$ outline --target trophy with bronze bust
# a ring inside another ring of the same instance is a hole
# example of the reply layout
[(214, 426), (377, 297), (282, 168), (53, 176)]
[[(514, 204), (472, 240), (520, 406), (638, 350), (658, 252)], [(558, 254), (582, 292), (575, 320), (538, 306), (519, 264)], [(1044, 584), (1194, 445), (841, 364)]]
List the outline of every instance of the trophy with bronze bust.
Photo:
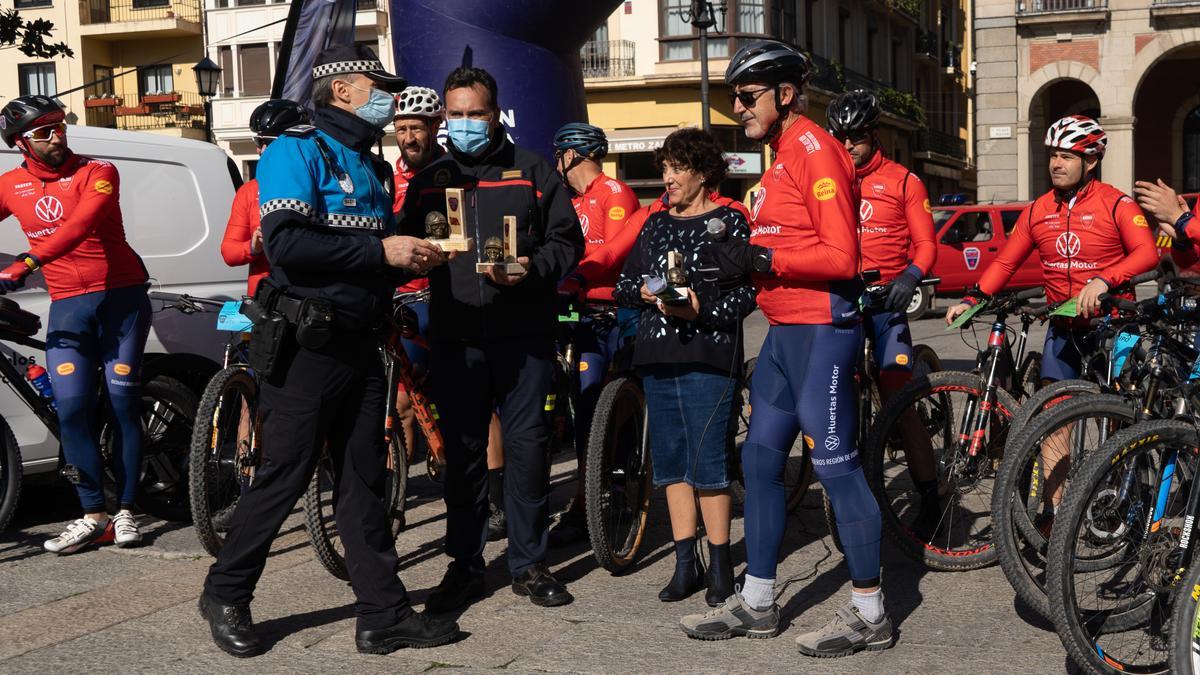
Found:
[(665, 305), (684, 305), (690, 302), (689, 297), (688, 278), (683, 266), (683, 256), (681, 252), (672, 250), (666, 253), (666, 268), (664, 277), (644, 276), (643, 280), (650, 293), (654, 295)]
[(517, 218), (513, 216), (504, 216), (503, 237), (491, 237), (486, 240), (482, 251), (485, 261), (476, 263), (476, 271), (484, 275), (491, 269), (496, 268), (508, 275), (518, 275), (525, 272), (526, 268), (517, 261)]
[(445, 252), (460, 251), (470, 251), (473, 246), (473, 240), (465, 235), (464, 229), (466, 206), (464, 196), (464, 191), (460, 188), (447, 188), (446, 192), (446, 212), (432, 211), (425, 217), (426, 240), (438, 246)]

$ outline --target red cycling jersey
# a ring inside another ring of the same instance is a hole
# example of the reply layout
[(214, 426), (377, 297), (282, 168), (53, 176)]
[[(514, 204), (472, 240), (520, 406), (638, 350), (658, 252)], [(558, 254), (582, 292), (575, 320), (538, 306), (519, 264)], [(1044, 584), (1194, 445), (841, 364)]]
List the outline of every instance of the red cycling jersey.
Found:
[[(1183, 248), (1173, 245), (1171, 247), (1172, 256), (1180, 270), (1186, 272), (1185, 276), (1196, 276), (1200, 269), (1193, 269), (1200, 261), (1200, 242), (1193, 238), (1189, 247)], [(1200, 231), (1194, 228), (1200, 227), (1200, 200), (1198, 200), (1191, 210), (1193, 217), (1187, 227), (1194, 232)]]
[[(631, 188), (622, 182), (608, 177), (602, 173), (586, 187), (583, 193), (572, 198), (572, 204), (578, 216), (585, 239), (585, 256), (601, 247), (608, 241), (617, 236), (630, 218), (639, 208), (639, 203)], [(614, 273), (611, 278), (597, 279), (587, 286), (587, 300), (612, 302), (613, 288), (618, 274)]]
[[(635, 211), (616, 235), (609, 238), (603, 245), (588, 248), (587, 252), (572, 274), (581, 277), (588, 288), (608, 283), (607, 289), (610, 295), (598, 299), (611, 303), (611, 284), (619, 275), (626, 259), (633, 247), (642, 228), (649, 216), (653, 213), (667, 209), (666, 194)], [(709, 195), (709, 200), (720, 206), (728, 206), (737, 210), (749, 221), (751, 217), (748, 209), (740, 202), (714, 192)], [(589, 291), (589, 299), (593, 297)]]
[(1053, 190), (1038, 198), (1022, 212), (1005, 245), (979, 280), (979, 290), (989, 296), (1001, 290), (1035, 247), (1041, 257), (1047, 300), (1061, 302), (1077, 295), (1090, 279), (1100, 278), (1113, 288), (1154, 267), (1158, 258), (1148, 221), (1134, 200), (1114, 187), (1093, 179), (1068, 200), (1062, 202)]
[(771, 144), (775, 152), (774, 162), (763, 175), (755, 204), (751, 243), (773, 249), (772, 275), (753, 275), (758, 290), (758, 304), (771, 324), (837, 324), (858, 320), (857, 303), (861, 289), (857, 279), (860, 260), (857, 232), (858, 222), (856, 209), (859, 199), (853, 163), (843, 145), (807, 117), (800, 117)]
[[(395, 190), (393, 211), (397, 214), (401, 213), (408, 186), (412, 179), (418, 172), (410, 169), (402, 157), (396, 160), (396, 166), (394, 174), (394, 190)], [(419, 277), (397, 288), (397, 293), (411, 293), (421, 291), (429, 286), (429, 281), (427, 277)], [(431, 160), (439, 157), (443, 152), (440, 146), (436, 146)]]
[(126, 241), (119, 203), (119, 175), (113, 164), (71, 153), (59, 167), (49, 167), (33, 157), (27, 157), (24, 163), (0, 176), (0, 220), (15, 214), (30, 243), (30, 254), (40, 261), (52, 301), (93, 292), (146, 283), (148, 276), (142, 260)]
[(251, 242), (254, 232), (260, 228), (259, 194), (257, 180), (252, 179), (239, 188), (235, 196), (224, 236), (221, 245), (221, 253), (226, 264), (233, 267), (249, 264), (247, 295), (253, 296), (261, 279), (269, 274), (269, 264), (267, 258), (262, 252), (256, 253), (252, 251)]
[(901, 274), (911, 264), (916, 266), (922, 276), (928, 274), (936, 260), (937, 252), (931, 206), (926, 189), (919, 177), (901, 165), (888, 159), (877, 149), (870, 161), (856, 171), (861, 199), (859, 209), (859, 224), (862, 270), (879, 270), (882, 283), (891, 281)]

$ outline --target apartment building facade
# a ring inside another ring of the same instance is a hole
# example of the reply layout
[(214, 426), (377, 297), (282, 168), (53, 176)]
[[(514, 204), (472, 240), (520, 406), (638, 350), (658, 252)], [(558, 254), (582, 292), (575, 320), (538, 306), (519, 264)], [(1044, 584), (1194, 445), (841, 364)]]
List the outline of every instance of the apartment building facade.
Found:
[[(752, 185), (765, 164), (761, 147), (745, 138), (734, 117), (722, 76), (731, 55), (744, 43), (763, 38), (783, 39), (812, 53), (817, 69), (809, 94), (809, 116), (824, 124), (826, 104), (839, 92), (862, 87), (879, 93), (886, 110), (880, 136), (888, 155), (914, 168), (929, 184), (933, 195), (974, 191), (968, 100), (971, 75), (962, 56), (970, 51), (970, 3), (963, 0), (938, 2), (815, 0), (727, 0), (711, 3), (717, 24), (708, 35), (711, 128), (725, 150), (736, 154), (736, 170), (727, 189), (732, 195)], [(608, 130), (611, 148), (605, 171), (631, 183), (643, 198), (654, 196), (662, 181), (652, 163), (652, 153), (666, 135), (679, 127), (701, 125), (699, 31), (688, 22), (695, 9), (688, 0), (629, 0), (619, 7), (582, 51), (590, 122)]]
[(1189, 0), (980, 0), (976, 1), (977, 119), (980, 200), (1030, 199), (1049, 189), (1044, 136), (1047, 125), (1067, 114), (1084, 114), (1097, 118), (1108, 134), (1108, 147), (1100, 177), (1128, 193), (1135, 180), (1160, 178), (1181, 191), (1200, 191), (1200, 81), (1194, 75), (1200, 67), (1200, 2)]

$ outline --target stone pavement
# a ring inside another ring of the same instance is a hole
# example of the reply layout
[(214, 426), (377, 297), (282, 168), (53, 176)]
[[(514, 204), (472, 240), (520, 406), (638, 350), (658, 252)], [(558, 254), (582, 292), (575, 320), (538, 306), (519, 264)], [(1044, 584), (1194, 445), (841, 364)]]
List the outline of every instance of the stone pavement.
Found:
[[(900, 642), (888, 651), (834, 660), (809, 660), (795, 651), (794, 636), (822, 625), (849, 594), (845, 565), (825, 532), (819, 488), (814, 488), (791, 523), (778, 574), (794, 581), (781, 592), (785, 631), (773, 640), (696, 641), (686, 638), (676, 625), (681, 614), (706, 610), (701, 594), (675, 605), (658, 602), (657, 593), (674, 569), (664, 501), (655, 499), (644, 557), (630, 573), (616, 578), (596, 566), (585, 544), (550, 554), (552, 567), (569, 585), (577, 600), (567, 607), (540, 609), (509, 591), (503, 541), (487, 545), (489, 595), (461, 614), (462, 638), (453, 644), (429, 650), (402, 650), (385, 657), (356, 654), (350, 588), (327, 573), (313, 557), (298, 514), (289, 520), (277, 540), (253, 606), (255, 621), (272, 648), (258, 659), (236, 660), (217, 650), (195, 608), (208, 562), (190, 527), (146, 520), (146, 543), (142, 548), (122, 550), (109, 546), (62, 558), (41, 552), (40, 543), (73, 517), (74, 499), (61, 485), (29, 485), (14, 523), (0, 537), (0, 672), (212, 672), (236, 669), (269, 672), (392, 672), (510, 670), (520, 672), (719, 672), (940, 673), (1061, 672), (1067, 668), (1065, 654), (1052, 629), (1015, 603), (1013, 593), (998, 568), (962, 573), (927, 572), (884, 543), (884, 589)], [(439, 549), (445, 523), (437, 487), (422, 475), (410, 480), (409, 527), (400, 535), (401, 574), (418, 608), (441, 577), (446, 562)], [(972, 358), (971, 351), (933, 319), (919, 323), (914, 333), (956, 366)], [(573, 460), (564, 453), (556, 457), (554, 507), (564, 505), (572, 491)], [(734, 555), (739, 571), (744, 563), (741, 513), (734, 514)], [(756, 319), (746, 341), (756, 349), (765, 328)]]

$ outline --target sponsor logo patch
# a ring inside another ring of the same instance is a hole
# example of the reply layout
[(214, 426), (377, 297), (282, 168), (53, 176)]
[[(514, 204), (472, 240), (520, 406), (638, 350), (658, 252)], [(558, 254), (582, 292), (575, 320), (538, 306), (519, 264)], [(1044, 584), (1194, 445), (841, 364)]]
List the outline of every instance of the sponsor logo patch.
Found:
[(113, 187), (112, 183), (106, 180), (99, 180), (94, 183), (93, 187), (96, 192), (107, 195), (111, 195), (113, 191)]
[(826, 201), (834, 198), (837, 193), (837, 186), (833, 179), (829, 177), (818, 179), (813, 185), (812, 191), (818, 201)]
[(71, 374), (75, 372), (75, 365), (71, 362), (68, 362), (58, 365), (56, 369), (57, 374), (65, 376)]
[(1055, 249), (1059, 256), (1066, 258), (1070, 258), (1075, 256), (1079, 253), (1081, 246), (1081, 241), (1077, 234), (1070, 232), (1065, 232), (1058, 236), (1055, 242)]
[(822, 148), (819, 142), (811, 132), (806, 132), (798, 138), (802, 144), (803, 144), (808, 154), (811, 154)]
[(589, 219), (587, 215), (580, 215), (579, 217), (582, 233), (585, 237), (588, 233), (590, 228), (590, 224)]
[(931, 203), (929, 199), (925, 199), (923, 202), (923, 206), (924, 210), (928, 213), (932, 213)]
[(608, 214), (609, 219), (616, 220), (621, 220), (625, 218), (626, 212), (624, 208), (620, 206), (614, 206), (609, 209)]
[(443, 169), (438, 171), (434, 174), (433, 181), (434, 185), (439, 187), (447, 185), (450, 180), (450, 174), (449, 170)]
[(814, 449), (815, 445), (814, 439), (808, 435), (804, 435), (804, 441), (806, 445), (810, 450)]
[(760, 188), (752, 199), (753, 205), (753, 209), (752, 218), (756, 220), (762, 207), (765, 202), (765, 198), (767, 193), (766, 186)]
[(873, 215), (873, 206), (871, 202), (865, 199), (860, 202), (859, 217), (860, 215), (860, 222), (865, 223), (869, 221)]
[(585, 361), (581, 361), (579, 364), (579, 372), (585, 372), (590, 368), (589, 364)]
[(1133, 224), (1138, 227), (1144, 228), (1148, 228), (1148, 222), (1146, 218), (1142, 215), (1138, 215), (1133, 218)]
[(900, 365), (907, 365), (909, 362), (909, 356), (905, 354), (898, 354), (895, 359), (896, 363)]
[(35, 212), (38, 217), (45, 222), (49, 223), (53, 223), (62, 219), (63, 215), (63, 205), (56, 197), (50, 196), (43, 196), (35, 203)]
[(113, 370), (115, 374), (123, 376), (129, 375), (133, 371), (130, 365), (122, 363), (118, 363), (114, 365)]
[(975, 247), (965, 247), (963, 253), (964, 261), (968, 270), (974, 270), (977, 268), (980, 261), (980, 250)]

